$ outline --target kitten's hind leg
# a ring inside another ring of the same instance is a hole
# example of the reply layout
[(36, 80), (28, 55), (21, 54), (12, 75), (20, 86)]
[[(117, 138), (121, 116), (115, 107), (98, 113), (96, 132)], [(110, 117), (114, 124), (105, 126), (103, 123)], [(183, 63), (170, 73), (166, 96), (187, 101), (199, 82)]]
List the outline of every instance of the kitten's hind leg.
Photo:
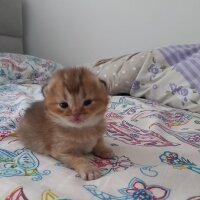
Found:
[(82, 155), (79, 155), (70, 153), (65, 154), (61, 153), (53, 153), (52, 156), (53, 157), (58, 160), (65, 164), (67, 166), (68, 166), (78, 172), (82, 179), (87, 180), (94, 180), (100, 177), (101, 175), (101, 173), (99, 169), (90, 162), (87, 158)]
[(100, 158), (109, 159), (114, 157), (114, 154), (112, 150), (105, 145), (103, 138), (100, 138), (95, 146), (93, 150), (94, 155), (100, 157)]

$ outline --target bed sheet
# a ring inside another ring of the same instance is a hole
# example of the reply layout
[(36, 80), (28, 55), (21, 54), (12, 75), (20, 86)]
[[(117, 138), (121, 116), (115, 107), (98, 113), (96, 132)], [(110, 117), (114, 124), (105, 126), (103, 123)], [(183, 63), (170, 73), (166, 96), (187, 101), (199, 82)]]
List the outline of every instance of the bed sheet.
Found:
[(93, 163), (101, 169), (103, 176), (97, 180), (91, 181), (84, 181), (78, 177), (77, 173), (72, 170), (67, 168), (61, 163), (49, 157), (37, 154), (23, 147), (15, 134), (15, 130), (26, 108), (33, 102), (42, 99), (41, 90), (41, 86), (36, 84), (5, 84), (0, 86), (0, 195), (0, 199), (7, 200), (62, 200), (85, 200), (95, 199), (110, 200), (126, 200), (130, 199), (137, 200), (162, 200), (166, 199), (179, 200), (200, 199), (200, 154), (199, 150), (200, 144), (200, 114), (192, 113), (160, 105), (158, 102), (126, 96), (118, 96), (110, 97), (110, 101), (106, 115), (107, 123), (107, 130), (105, 134), (105, 140), (107, 144), (111, 146), (116, 155), (113, 159), (105, 160), (91, 156), (90, 158)]

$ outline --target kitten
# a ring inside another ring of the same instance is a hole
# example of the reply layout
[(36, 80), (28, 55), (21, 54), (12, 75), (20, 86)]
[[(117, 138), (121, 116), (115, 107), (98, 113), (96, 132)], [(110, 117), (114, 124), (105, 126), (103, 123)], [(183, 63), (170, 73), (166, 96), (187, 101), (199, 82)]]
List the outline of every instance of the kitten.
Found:
[(84, 180), (92, 180), (101, 176), (99, 169), (90, 162), (85, 155), (91, 153), (102, 158), (113, 158), (113, 151), (104, 145), (103, 135), (106, 128), (104, 116), (107, 106), (109, 100), (105, 83), (97, 78), (92, 72), (85, 68), (68, 68), (57, 71), (43, 88), (44, 101), (36, 102), (32, 104), (30, 108), (27, 109), (23, 118), (16, 132), (24, 145), (34, 151), (43, 154), (49, 155), (62, 162), (66, 165), (76, 170)]

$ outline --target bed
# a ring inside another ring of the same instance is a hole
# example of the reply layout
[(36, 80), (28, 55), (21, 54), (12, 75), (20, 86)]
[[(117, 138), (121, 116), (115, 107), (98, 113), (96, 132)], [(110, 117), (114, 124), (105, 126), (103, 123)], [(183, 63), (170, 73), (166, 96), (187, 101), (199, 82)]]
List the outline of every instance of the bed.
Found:
[[(1, 199), (11, 200), (24, 199), (49, 199), (123, 199), (200, 199), (200, 154), (199, 150), (200, 144), (200, 114), (164, 105), (163, 102), (158, 103), (158, 101), (126, 95), (114, 95), (110, 96), (110, 101), (106, 115), (107, 123), (107, 130), (105, 134), (105, 139), (108, 145), (110, 145), (116, 155), (112, 160), (105, 160), (94, 157), (90, 158), (93, 163), (101, 169), (103, 176), (97, 180), (91, 181), (83, 181), (78, 177), (77, 173), (52, 158), (37, 154), (23, 147), (15, 134), (15, 130), (26, 109), (32, 102), (43, 99), (41, 92), (41, 87), (48, 79), (54, 71), (63, 67), (52, 61), (26, 55), (6, 53), (0, 53), (0, 144), (0, 180), (1, 190), (0, 195)], [(115, 65), (122, 58), (124, 65), (119, 64), (121, 71), (117, 68), (120, 77), (126, 63), (124, 60), (131, 62), (129, 57), (142, 56), (137, 54), (118, 58), (100, 61), (88, 67), (94, 71), (101, 68), (103, 74), (108, 70), (106, 67)], [(120, 78), (117, 86), (110, 83), (110, 93), (116, 93), (124, 82), (122, 78)], [(135, 77), (134, 80), (130, 89), (135, 89)], [(105, 82), (111, 80), (107, 72), (108, 77), (104, 78)], [(150, 57), (146, 55), (146, 60)], [(126, 91), (121, 90), (122, 93)]]
[[(106, 143), (112, 148), (116, 156), (111, 160), (102, 159), (92, 156), (90, 158), (92, 163), (101, 169), (103, 176), (95, 181), (83, 181), (77, 173), (52, 158), (37, 154), (24, 147), (18, 139), (15, 130), (26, 109), (32, 102), (43, 99), (41, 88), (46, 82), (54, 71), (64, 66), (52, 61), (28, 55), (21, 55), (22, 48), (16, 48), (15, 44), (11, 47), (9, 43), (10, 54), (7, 49), (2, 47), (0, 55), (0, 199), (5, 200), (87, 200), (91, 199), (114, 200), (162, 200), (166, 199), (179, 200), (200, 200), (200, 111), (198, 73), (192, 78), (183, 69), (189, 65), (192, 72), (198, 70), (200, 44), (171, 46), (155, 50), (108, 59), (101, 60), (86, 66), (106, 82), (109, 87), (110, 101), (106, 115), (107, 125), (107, 130), (104, 135)], [(6, 1), (0, 0), (0, 3), (5, 3)]]

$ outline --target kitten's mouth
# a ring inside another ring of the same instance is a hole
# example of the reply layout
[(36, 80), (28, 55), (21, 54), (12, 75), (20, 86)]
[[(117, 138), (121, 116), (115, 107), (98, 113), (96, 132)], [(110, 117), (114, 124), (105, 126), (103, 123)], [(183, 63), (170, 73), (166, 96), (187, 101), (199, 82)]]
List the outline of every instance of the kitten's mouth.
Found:
[(74, 118), (70, 120), (71, 122), (76, 123), (80, 123), (84, 121), (79, 118)]

